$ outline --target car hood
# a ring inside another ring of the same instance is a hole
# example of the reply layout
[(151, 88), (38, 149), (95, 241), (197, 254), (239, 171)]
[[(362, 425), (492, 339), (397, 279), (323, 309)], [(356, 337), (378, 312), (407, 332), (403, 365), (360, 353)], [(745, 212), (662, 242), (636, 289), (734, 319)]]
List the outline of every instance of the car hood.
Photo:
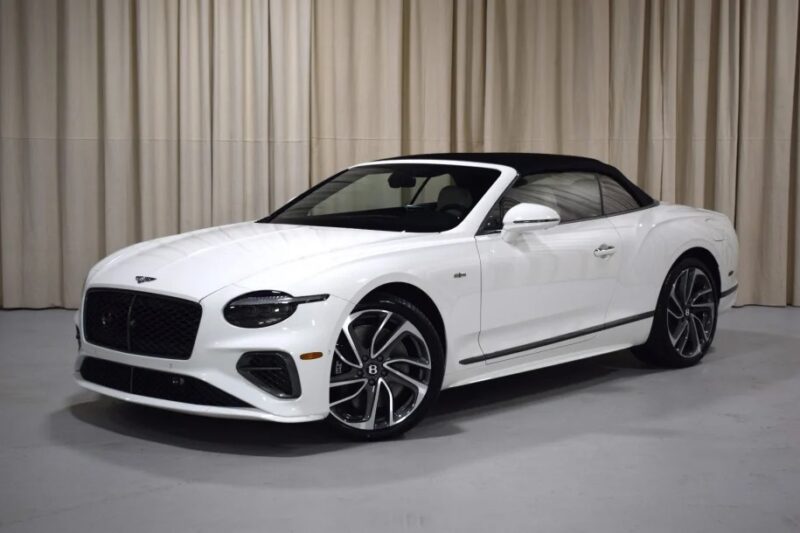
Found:
[[(90, 286), (108, 286), (139, 289), (192, 298), (198, 300), (222, 288), (254, 275), (264, 270), (337, 252), (411, 237), (415, 234), (380, 231), (249, 222), (206, 229), (145, 242), (122, 250), (102, 261), (90, 273), (88, 282)], [(149, 281), (137, 282), (137, 277), (156, 278)]]

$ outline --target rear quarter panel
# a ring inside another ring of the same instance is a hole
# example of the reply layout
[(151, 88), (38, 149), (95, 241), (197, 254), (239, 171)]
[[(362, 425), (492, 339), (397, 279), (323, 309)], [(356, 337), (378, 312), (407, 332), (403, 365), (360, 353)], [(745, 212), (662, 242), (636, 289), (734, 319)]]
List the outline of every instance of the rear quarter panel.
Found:
[[(702, 248), (708, 250), (716, 259), (722, 292), (736, 284), (736, 264), (738, 249), (732, 225), (726, 216), (715, 212), (678, 205), (662, 204), (651, 208), (608, 218), (620, 234), (623, 245), (624, 263), (620, 271), (619, 287), (610, 304), (606, 317), (607, 322), (655, 310), (659, 294), (668, 273), (680, 256), (692, 248)], [(733, 300), (724, 302), (728, 308)]]

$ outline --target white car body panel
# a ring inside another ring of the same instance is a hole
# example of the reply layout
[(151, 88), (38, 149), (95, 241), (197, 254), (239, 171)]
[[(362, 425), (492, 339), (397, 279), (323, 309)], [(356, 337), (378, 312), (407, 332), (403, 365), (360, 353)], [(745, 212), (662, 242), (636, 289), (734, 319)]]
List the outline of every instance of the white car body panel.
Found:
[[(151, 292), (199, 302), (204, 310), (191, 358), (178, 360), (124, 353), (82, 342), (76, 364), (76, 378), (83, 387), (120, 399), (163, 408), (213, 416), (295, 422), (321, 419), (328, 415), (328, 385), (334, 345), (345, 320), (364, 295), (387, 283), (406, 283), (424, 291), (435, 304), (443, 320), (446, 337), (446, 365), (443, 389), (631, 347), (646, 340), (652, 321), (652, 316), (573, 338), (466, 365), (462, 361), (596, 327), (653, 312), (667, 272), (678, 257), (689, 248), (701, 247), (711, 252), (719, 266), (720, 289), (723, 293), (736, 286), (737, 243), (730, 221), (723, 214), (687, 207), (662, 204), (618, 215), (565, 224), (525, 234), (510, 242), (498, 234), (476, 235), (488, 211), (518, 174), (508, 166), (444, 160), (405, 159), (382, 162), (386, 164), (430, 163), (495, 168), (502, 174), (457, 228), (440, 233), (411, 233), (273, 224), (244, 223), (206, 229), (137, 244), (109, 256), (90, 270), (84, 290), (101, 287)], [(252, 408), (206, 407), (129, 394), (87, 382), (77, 372), (85, 356), (196, 377), (248, 403)], [(291, 317), (273, 326), (249, 330), (230, 325), (221, 314), (227, 302), (247, 292), (270, 289), (295, 295), (330, 294), (326, 301), (300, 305)], [(235, 365), (243, 352), (277, 349), (293, 356), (302, 386), (302, 395), (295, 399), (278, 399), (241, 377)], [(592, 252), (603, 243), (615, 247), (615, 254), (597, 258)], [(301, 362), (299, 354), (322, 351), (322, 358)], [(720, 312), (733, 306), (735, 292), (720, 301)], [(143, 274), (157, 279), (143, 285), (135, 280)], [(75, 323), (83, 330), (79, 308)]]
[(480, 342), (483, 352), (490, 353), (512, 346), (524, 345), (603, 323), (608, 305), (613, 295), (621, 261), (620, 253), (599, 260), (592, 251), (604, 243), (619, 248), (619, 236), (614, 226), (605, 217), (591, 220), (568, 223), (544, 230), (525, 233), (508, 243), (500, 234), (481, 235), (476, 238), (481, 260), (483, 294)]

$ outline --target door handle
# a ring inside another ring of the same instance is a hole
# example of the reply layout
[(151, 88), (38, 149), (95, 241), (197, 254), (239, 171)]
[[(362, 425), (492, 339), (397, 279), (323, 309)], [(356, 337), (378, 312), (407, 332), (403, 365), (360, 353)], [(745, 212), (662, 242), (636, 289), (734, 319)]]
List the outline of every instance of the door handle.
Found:
[(608, 257), (612, 255), (616, 252), (615, 247), (610, 245), (602, 244), (596, 248), (593, 252), (594, 256), (599, 258), (603, 258)]

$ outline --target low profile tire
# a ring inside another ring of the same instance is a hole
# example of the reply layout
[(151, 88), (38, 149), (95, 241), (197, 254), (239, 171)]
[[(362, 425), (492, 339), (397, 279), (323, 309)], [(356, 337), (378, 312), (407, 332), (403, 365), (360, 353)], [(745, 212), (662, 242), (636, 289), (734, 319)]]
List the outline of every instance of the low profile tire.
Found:
[(440, 391), (444, 370), (444, 355), (440, 339), (430, 320), (413, 304), (394, 295), (387, 294), (373, 296), (358, 305), (348, 317), (338, 337), (331, 368), (330, 385), (330, 414), (327, 420), (334, 428), (351, 438), (366, 440), (376, 440), (394, 437), (406, 432), (422, 419)]
[(669, 273), (659, 296), (656, 312), (650, 334), (646, 343), (633, 349), (634, 354), (642, 361), (652, 365), (675, 368), (687, 367), (697, 364), (706, 354), (713, 341), (717, 323), (719, 295), (711, 272), (706, 264), (696, 258), (687, 258), (678, 262)]

